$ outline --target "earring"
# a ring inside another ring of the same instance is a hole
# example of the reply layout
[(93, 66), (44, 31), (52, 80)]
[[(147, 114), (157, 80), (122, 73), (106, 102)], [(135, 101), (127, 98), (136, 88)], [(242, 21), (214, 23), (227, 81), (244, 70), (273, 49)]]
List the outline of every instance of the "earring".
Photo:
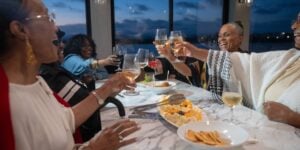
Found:
[(37, 61), (31, 45), (27, 37), (26, 40), (26, 49), (27, 63), (30, 64), (36, 64)]

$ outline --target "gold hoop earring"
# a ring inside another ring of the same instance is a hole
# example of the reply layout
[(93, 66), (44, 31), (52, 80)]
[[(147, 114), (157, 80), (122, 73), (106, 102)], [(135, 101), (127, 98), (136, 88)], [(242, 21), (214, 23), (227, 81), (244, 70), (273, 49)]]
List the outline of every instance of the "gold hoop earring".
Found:
[(31, 45), (28, 39), (26, 39), (26, 49), (27, 63), (30, 64), (36, 64), (37, 60), (36, 61), (36, 57), (34, 53)]

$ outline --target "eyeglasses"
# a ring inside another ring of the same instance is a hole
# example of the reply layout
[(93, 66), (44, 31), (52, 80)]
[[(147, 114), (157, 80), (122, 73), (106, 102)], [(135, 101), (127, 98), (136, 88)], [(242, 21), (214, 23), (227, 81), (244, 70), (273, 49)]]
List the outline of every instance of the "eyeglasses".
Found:
[(46, 18), (50, 21), (48, 22), (55, 23), (55, 14), (54, 13), (50, 13), (47, 15), (39, 15), (31, 17), (28, 17), (23, 20), (27, 21), (36, 20)]

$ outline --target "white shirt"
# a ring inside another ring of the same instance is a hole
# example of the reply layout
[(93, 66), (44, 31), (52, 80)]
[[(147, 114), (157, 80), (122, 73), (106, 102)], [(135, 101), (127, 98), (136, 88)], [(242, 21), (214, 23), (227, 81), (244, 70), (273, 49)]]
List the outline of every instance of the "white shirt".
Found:
[(74, 148), (74, 142), (72, 134), (75, 129), (75, 125), (74, 116), (71, 108), (67, 108), (62, 105), (57, 101), (52, 92), (46, 83), (41, 77), (37, 77), (38, 81), (30, 85), (19, 85), (11, 83), (9, 85), (10, 106), (12, 118), (12, 122), (15, 140), (16, 148), (18, 150), (69, 150)]

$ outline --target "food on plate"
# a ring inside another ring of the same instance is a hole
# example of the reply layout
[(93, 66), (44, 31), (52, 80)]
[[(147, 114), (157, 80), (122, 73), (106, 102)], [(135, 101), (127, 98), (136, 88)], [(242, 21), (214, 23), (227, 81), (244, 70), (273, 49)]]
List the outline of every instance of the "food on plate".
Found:
[(192, 142), (204, 144), (212, 146), (225, 146), (230, 144), (230, 140), (226, 138), (221, 137), (220, 133), (217, 131), (198, 131), (188, 130), (185, 135), (185, 138)]
[[(201, 121), (203, 118), (201, 109), (197, 108), (199, 107), (193, 106), (193, 105), (191, 101), (187, 99), (186, 98), (183, 102), (178, 105), (172, 105), (168, 104), (160, 106), (160, 114), (168, 121), (169, 121), (179, 127), (180, 126), (187, 123), (192, 122)], [(161, 100), (164, 101), (164, 100), (165, 99)]]
[(169, 87), (170, 86), (169, 82), (165, 81), (164, 82), (158, 83), (157, 83), (153, 86), (158, 87)]

